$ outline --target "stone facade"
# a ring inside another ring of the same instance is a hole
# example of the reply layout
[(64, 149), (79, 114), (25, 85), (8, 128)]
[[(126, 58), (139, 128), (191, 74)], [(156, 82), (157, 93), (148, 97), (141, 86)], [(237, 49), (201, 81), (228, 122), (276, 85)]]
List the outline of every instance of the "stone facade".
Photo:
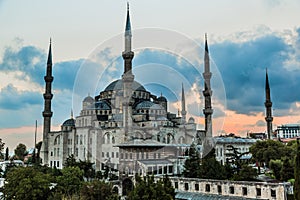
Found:
[[(131, 27), (128, 9), (125, 33), (125, 50), (121, 53), (124, 60), (124, 72), (121, 78), (112, 82), (106, 86), (104, 90), (94, 97), (88, 96), (82, 100), (82, 109), (79, 115), (74, 118), (67, 119), (61, 126), (61, 131), (45, 131), (43, 138), (43, 149), (45, 153), (42, 155), (43, 163), (53, 167), (62, 168), (67, 157), (73, 154), (77, 160), (86, 160), (95, 163), (95, 170), (103, 170), (107, 165), (114, 171), (131, 172), (139, 169), (129, 167), (127, 171), (123, 165), (124, 161), (120, 167), (120, 157), (126, 149), (120, 150), (120, 145), (129, 143), (138, 140), (146, 140), (153, 141), (152, 144), (158, 148), (162, 145), (179, 145), (176, 149), (180, 150), (180, 145), (188, 145), (195, 141), (197, 133), (195, 120), (192, 118), (185, 120), (185, 105), (182, 109), (183, 118), (168, 111), (168, 101), (163, 95), (157, 96), (144, 88), (141, 84), (134, 80), (134, 70), (132, 70), (132, 61), (134, 54), (131, 50)], [(51, 120), (47, 120), (44, 126)], [(141, 173), (148, 173), (146, 170)], [(48, 106), (48, 101), (44, 103)], [(140, 150), (142, 152), (150, 150)], [(182, 102), (183, 106), (186, 103)]]
[[(228, 199), (235, 197), (241, 197), (244, 199), (251, 199), (286, 200), (291, 187), (290, 183), (278, 183), (256, 182), (237, 181), (219, 180), (196, 179), (177, 177), (169, 177), (171, 181), (173, 186), (178, 193), (183, 192), (197, 193), (201, 194), (212, 195), (218, 195), (228, 197)], [(156, 179), (163, 178), (161, 177), (156, 177)]]

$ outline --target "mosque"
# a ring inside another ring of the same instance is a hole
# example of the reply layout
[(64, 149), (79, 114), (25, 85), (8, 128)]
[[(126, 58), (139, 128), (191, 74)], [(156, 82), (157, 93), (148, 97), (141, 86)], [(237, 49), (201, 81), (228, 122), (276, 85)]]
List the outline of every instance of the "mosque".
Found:
[(212, 116), (211, 97), (212, 93), (210, 83), (211, 75), (208, 47), (206, 37), (205, 41), (204, 70), (203, 76), (204, 80), (204, 89), (203, 94), (205, 98), (205, 103), (203, 111), (205, 118), (205, 130), (197, 130), (195, 120), (192, 118), (186, 119), (187, 111), (186, 113), (184, 86), (178, 85), (179, 88), (182, 87), (180, 115), (169, 112), (168, 107), (168, 101), (164, 96), (153, 94), (142, 85), (135, 80), (134, 71), (132, 68), (132, 61), (134, 57), (134, 53), (131, 47), (131, 42), (132, 36), (129, 10), (127, 7), (127, 14), (124, 39), (125, 41), (125, 47), (122, 55), (124, 62), (124, 71), (122, 77), (107, 85), (104, 90), (94, 97), (88, 96), (82, 100), (82, 109), (79, 115), (74, 118), (73, 116), (62, 123), (60, 131), (51, 131), (51, 124), (52, 113), (51, 108), (51, 102), (53, 95), (51, 91), (53, 79), (52, 72), (52, 57), (51, 42), (50, 42), (45, 80), (44, 107), (43, 116), (44, 120), (43, 133), (43, 140), (41, 152), (42, 163), (51, 167), (63, 168), (65, 160), (71, 155), (74, 155), (77, 160), (83, 160), (95, 163), (95, 170), (104, 170), (107, 165), (112, 170), (124, 174), (132, 174), (136, 173), (145, 174), (153, 173), (162, 174), (168, 173), (170, 174), (179, 173), (178, 159), (189, 146), (200, 135), (208, 137), (212, 137)]

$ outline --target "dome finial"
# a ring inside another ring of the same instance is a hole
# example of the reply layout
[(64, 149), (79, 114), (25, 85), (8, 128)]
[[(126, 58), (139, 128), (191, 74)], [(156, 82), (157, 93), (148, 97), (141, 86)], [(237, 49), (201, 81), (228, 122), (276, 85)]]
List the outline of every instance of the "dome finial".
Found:
[(73, 109), (71, 109), (71, 119), (73, 119)]

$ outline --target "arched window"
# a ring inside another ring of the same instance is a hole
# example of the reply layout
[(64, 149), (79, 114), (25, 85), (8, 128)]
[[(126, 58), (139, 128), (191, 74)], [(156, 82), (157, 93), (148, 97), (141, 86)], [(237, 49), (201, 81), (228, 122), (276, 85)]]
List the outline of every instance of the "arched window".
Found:
[(161, 138), (160, 134), (157, 134), (157, 141), (160, 142), (160, 136)]
[(167, 144), (168, 144), (172, 143), (173, 137), (173, 135), (169, 133), (167, 136)]
[(112, 144), (115, 144), (115, 137), (112, 137)]
[(110, 141), (110, 134), (108, 132), (107, 137), (107, 142), (109, 145)]
[(54, 141), (54, 145), (59, 145), (60, 143), (60, 136), (57, 136)]
[(183, 144), (184, 142), (184, 137), (182, 135), (178, 140), (179, 145), (180, 144)]
[(104, 134), (103, 139), (103, 144), (109, 144), (110, 142), (110, 134), (108, 132)]

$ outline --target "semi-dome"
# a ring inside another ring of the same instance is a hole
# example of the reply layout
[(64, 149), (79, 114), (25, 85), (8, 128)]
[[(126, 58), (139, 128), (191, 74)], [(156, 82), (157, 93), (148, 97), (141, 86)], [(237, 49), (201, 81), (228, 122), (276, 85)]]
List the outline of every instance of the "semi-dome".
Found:
[[(115, 91), (122, 90), (123, 88), (123, 83), (122, 79), (117, 79), (119, 80), (114, 81), (107, 86), (104, 91)], [(146, 91), (146, 89), (139, 83), (135, 81), (132, 84), (132, 90), (135, 91)]]
[(102, 101), (97, 101), (95, 104), (95, 108), (101, 110), (110, 110), (111, 108), (109, 104), (105, 101), (104, 101), (100, 100)]
[(159, 109), (163, 109), (161, 106), (161, 105), (153, 103), (154, 102), (148, 101), (144, 101), (142, 102), (138, 104), (137, 104), (136, 108), (137, 110), (140, 109), (157, 109), (155, 110)]
[(75, 126), (75, 119), (71, 118), (69, 119), (68, 119), (64, 122), (62, 126)]

